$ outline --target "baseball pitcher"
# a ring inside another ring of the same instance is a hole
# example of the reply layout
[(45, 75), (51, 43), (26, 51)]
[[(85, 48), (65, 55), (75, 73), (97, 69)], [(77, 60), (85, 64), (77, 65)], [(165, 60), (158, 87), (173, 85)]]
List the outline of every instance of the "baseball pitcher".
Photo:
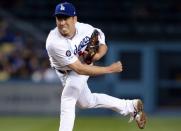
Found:
[(54, 68), (62, 84), (62, 88), (60, 112), (60, 122), (59, 131), (72, 131), (74, 123), (75, 117), (75, 111), (76, 105), (82, 108), (107, 108), (113, 110), (122, 115), (130, 115), (132, 120), (136, 121), (139, 128), (142, 129), (145, 127), (146, 120), (146, 116), (143, 110), (143, 105), (142, 101), (138, 99), (128, 100), (116, 98), (105, 94), (96, 93), (92, 93), (89, 88), (87, 81), (90, 76), (122, 72), (122, 65), (120, 61), (113, 63), (108, 66), (94, 66), (92, 63), (99, 60), (104, 56), (107, 51), (107, 46), (105, 43), (105, 37), (103, 32), (99, 29), (92, 26), (88, 24), (78, 22), (77, 17), (76, 10), (73, 4), (66, 2), (57, 5), (55, 9), (55, 13), (56, 27), (50, 31), (46, 41), (46, 50), (47, 50), (50, 62), (52, 68)]

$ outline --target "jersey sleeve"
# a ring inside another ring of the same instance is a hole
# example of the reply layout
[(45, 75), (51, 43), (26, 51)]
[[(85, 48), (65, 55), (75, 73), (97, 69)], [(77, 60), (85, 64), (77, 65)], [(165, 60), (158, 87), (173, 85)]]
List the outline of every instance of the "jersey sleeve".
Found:
[(95, 28), (99, 31), (100, 35), (98, 37), (100, 45), (101, 44), (106, 44), (105, 41), (105, 36), (103, 32), (101, 31), (103, 30), (101, 30), (97, 28)]
[(77, 27), (82, 29), (83, 33), (88, 32), (90, 33), (88, 33), (90, 37), (92, 33), (93, 33), (94, 29), (98, 30), (100, 34), (98, 38), (99, 39), (99, 43), (102, 44), (106, 44), (105, 41), (105, 36), (101, 29), (93, 27), (93, 26), (89, 24), (85, 24), (77, 22), (76, 27), (77, 25)]
[(55, 47), (55, 45), (50, 47), (49, 50), (50, 53), (54, 60), (54, 64), (56, 65), (60, 65), (62, 67), (73, 63), (78, 59), (74, 54), (71, 49), (70, 46), (64, 44), (63, 46), (61, 45), (62, 46), (58, 45), (60, 46), (56, 45)]

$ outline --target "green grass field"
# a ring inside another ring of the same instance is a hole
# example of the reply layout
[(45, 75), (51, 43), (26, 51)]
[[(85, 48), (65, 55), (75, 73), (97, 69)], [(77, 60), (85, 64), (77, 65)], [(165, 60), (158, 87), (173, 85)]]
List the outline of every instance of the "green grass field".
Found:
[[(55, 117), (0, 117), (0, 131), (58, 131), (59, 121), (59, 119)], [(131, 123), (127, 123), (128, 119), (126, 117), (126, 119), (115, 117), (77, 117), (76, 121), (75, 122), (74, 131), (141, 131), (137, 127), (135, 122)], [(150, 117), (148, 121), (146, 128), (142, 130), (145, 131), (177, 131), (181, 130), (181, 118), (167, 117)]]

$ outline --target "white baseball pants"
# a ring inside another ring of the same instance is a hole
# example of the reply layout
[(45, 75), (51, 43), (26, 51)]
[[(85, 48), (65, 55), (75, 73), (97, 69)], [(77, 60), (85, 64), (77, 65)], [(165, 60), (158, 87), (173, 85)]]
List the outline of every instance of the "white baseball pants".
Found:
[(95, 93), (91, 93), (90, 89), (88, 88), (87, 81), (89, 77), (88, 76), (80, 75), (73, 71), (72, 71), (67, 75), (65, 76), (57, 71), (56, 71), (63, 85), (64, 85), (63, 90), (61, 95), (60, 116), (60, 122), (59, 131), (72, 131), (73, 129), (75, 117), (75, 111), (76, 103), (79, 107), (84, 108), (106, 108), (111, 109), (123, 115), (127, 115), (132, 112), (134, 111), (132, 100), (128, 100), (120, 99), (104, 94)]

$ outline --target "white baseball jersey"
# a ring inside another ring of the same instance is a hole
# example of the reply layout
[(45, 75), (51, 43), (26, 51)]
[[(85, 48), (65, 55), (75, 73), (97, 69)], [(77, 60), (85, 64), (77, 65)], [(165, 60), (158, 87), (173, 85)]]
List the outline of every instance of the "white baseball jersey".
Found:
[(101, 44), (105, 44), (105, 37), (103, 32), (99, 29), (95, 28), (92, 26), (88, 24), (77, 22), (75, 25), (76, 29), (76, 33), (74, 37), (71, 39), (65, 37), (60, 34), (57, 27), (50, 31), (46, 43), (46, 49), (48, 53), (51, 66), (59, 70), (70, 70), (67, 65), (74, 63), (78, 58), (79, 57), (79, 53), (85, 50), (85, 49), (94, 30), (95, 29), (97, 29), (99, 32), (100, 33), (99, 38), (99, 43)]

